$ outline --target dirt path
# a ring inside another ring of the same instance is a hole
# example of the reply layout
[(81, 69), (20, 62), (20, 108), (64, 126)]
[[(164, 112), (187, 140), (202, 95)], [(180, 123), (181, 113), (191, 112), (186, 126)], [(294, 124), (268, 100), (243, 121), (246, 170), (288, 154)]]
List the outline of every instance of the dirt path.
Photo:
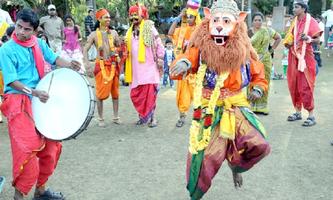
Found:
[[(159, 121), (159, 127), (152, 129), (145, 127), (137, 128), (134, 124), (137, 119), (135, 111), (129, 99), (129, 88), (121, 88), (121, 116), (123, 124), (119, 126), (111, 123), (111, 101), (109, 100), (106, 107), (107, 128), (97, 128), (96, 121), (92, 122), (90, 128), (75, 140), (63, 142), (63, 153), (55, 175), (50, 179), (49, 184), (52, 188), (63, 192), (69, 200), (182, 200), (189, 199), (185, 186), (185, 164), (188, 142), (189, 119), (183, 129), (174, 128), (178, 114), (175, 104), (175, 89), (162, 89), (159, 95), (157, 113)], [(321, 199), (326, 200), (333, 199), (333, 147), (328, 144), (333, 137), (333, 118), (331, 114), (333, 99), (333, 59), (325, 61), (318, 77), (315, 96), (317, 126), (310, 128), (301, 127), (302, 122), (286, 123), (286, 117), (293, 111), (285, 80), (273, 81), (270, 96), (270, 115), (261, 117), (269, 134), (268, 139), (272, 146), (272, 153), (258, 165), (243, 175), (244, 181), (244, 187), (238, 191), (233, 188), (231, 173), (225, 164), (213, 181), (213, 185), (204, 199), (211, 200), (313, 200)], [(4, 175), (7, 179), (4, 190), (0, 195), (0, 200), (12, 200), (13, 189), (10, 185), (11, 177), (11, 153), (6, 124), (0, 124), (0, 175)]]

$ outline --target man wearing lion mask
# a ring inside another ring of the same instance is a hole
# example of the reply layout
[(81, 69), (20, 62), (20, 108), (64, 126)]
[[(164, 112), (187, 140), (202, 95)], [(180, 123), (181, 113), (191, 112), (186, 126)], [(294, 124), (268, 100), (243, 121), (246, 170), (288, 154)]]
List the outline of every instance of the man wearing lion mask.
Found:
[[(243, 183), (241, 173), (250, 169), (270, 152), (270, 146), (265, 138), (267, 134), (263, 125), (255, 114), (251, 112), (249, 102), (262, 97), (267, 88), (263, 64), (259, 62), (256, 54), (247, 35), (247, 28), (244, 22), (246, 14), (239, 11), (236, 3), (232, 0), (218, 0), (213, 2), (211, 9), (205, 8), (205, 18), (192, 35), (188, 51), (178, 57), (176, 64), (172, 66), (171, 73), (175, 75), (196, 71), (191, 60), (197, 60), (190, 51), (198, 51), (201, 63), (196, 73), (196, 85), (194, 91), (193, 108), (194, 106), (193, 118), (190, 130), (189, 150), (187, 164), (187, 187), (192, 200), (201, 199), (211, 186), (212, 179), (216, 175), (224, 160), (227, 160), (232, 172), (235, 187), (241, 187)], [(246, 87), (250, 87), (250, 92), (248, 96), (241, 90)]]

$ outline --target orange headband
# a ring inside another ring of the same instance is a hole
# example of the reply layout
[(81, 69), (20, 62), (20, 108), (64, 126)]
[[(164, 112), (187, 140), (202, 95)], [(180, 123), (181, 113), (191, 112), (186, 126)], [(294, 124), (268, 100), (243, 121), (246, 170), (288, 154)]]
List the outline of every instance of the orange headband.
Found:
[(103, 16), (109, 13), (108, 12), (106, 9), (100, 9), (96, 12), (96, 16), (95, 14), (97, 20), (101, 19), (102, 17)]

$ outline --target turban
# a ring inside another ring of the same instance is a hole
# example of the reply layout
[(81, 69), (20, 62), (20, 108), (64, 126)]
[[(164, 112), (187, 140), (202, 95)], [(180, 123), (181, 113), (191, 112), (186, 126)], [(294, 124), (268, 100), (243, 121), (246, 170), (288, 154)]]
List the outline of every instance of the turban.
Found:
[(146, 7), (142, 5), (136, 5), (138, 4), (131, 6), (129, 10), (129, 15), (133, 14), (134, 13), (138, 13), (138, 15), (144, 19), (148, 19), (149, 15), (148, 16), (148, 11)]
[(97, 20), (101, 19), (104, 15), (108, 14), (108, 11), (105, 9), (99, 9), (96, 13), (96, 18)]

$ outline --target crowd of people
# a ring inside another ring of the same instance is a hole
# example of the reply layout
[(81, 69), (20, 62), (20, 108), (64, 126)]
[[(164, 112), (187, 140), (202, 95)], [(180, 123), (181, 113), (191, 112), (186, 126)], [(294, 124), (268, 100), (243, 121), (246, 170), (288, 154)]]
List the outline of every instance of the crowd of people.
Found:
[[(3, 100), (0, 110), (7, 119), (13, 159), (13, 186), (15, 190), (14, 199), (22, 200), (36, 184), (34, 199), (64, 199), (64, 195), (46, 188), (47, 181), (55, 169), (61, 153), (61, 142), (49, 140), (38, 133), (31, 118), (31, 97), (35, 96), (45, 103), (50, 98), (46, 91), (35, 90), (36, 86), (43, 76), (58, 67), (67, 67), (94, 78), (96, 89), (98, 123), (99, 127), (105, 127), (105, 119), (103, 102), (111, 96), (113, 105), (113, 123), (118, 125), (122, 123), (119, 114), (119, 90), (121, 73), (129, 85), (131, 101), (138, 115), (137, 126), (146, 125), (151, 128), (158, 126), (155, 112), (160, 84), (164, 87), (177, 85), (175, 102), (179, 112), (179, 116), (174, 125), (179, 128), (184, 126), (189, 109), (193, 106), (194, 112), (190, 132), (190, 145), (187, 166), (187, 188), (192, 199), (199, 199), (208, 191), (212, 180), (224, 160), (228, 162), (233, 175), (235, 187), (242, 187), (242, 178), (241, 173), (250, 169), (270, 152), (270, 146), (266, 140), (266, 132), (263, 125), (253, 113), (269, 115), (269, 85), (271, 76), (273, 53), (282, 40), (281, 35), (273, 29), (264, 25), (265, 18), (262, 13), (252, 14), (252, 27), (247, 29), (244, 21), (246, 14), (240, 11), (233, 0), (224, 1), (220, 0), (215, 1), (210, 9), (204, 9), (206, 18), (202, 20), (200, 16), (200, 0), (189, 0), (179, 16), (174, 19), (169, 29), (167, 39), (163, 42), (153, 22), (149, 19), (148, 10), (145, 6), (137, 4), (130, 7), (128, 17), (130, 26), (125, 35), (120, 35), (110, 27), (111, 19), (107, 9), (89, 10), (84, 25), (84, 36), (72, 15), (65, 15), (63, 20), (58, 16), (55, 5), (48, 5), (48, 15), (38, 19), (36, 13), (29, 9), (23, 9), (16, 14), (14, 22), (6, 11), (0, 9), (0, 32), (3, 36), (0, 51), (0, 94)], [(322, 66), (320, 56), (320, 42), (324, 43), (325, 48), (333, 49), (333, 6), (321, 16), (326, 19), (326, 27), (320, 27), (321, 18), (315, 19), (308, 13), (308, 2), (304, 0), (294, 0), (294, 15), (291, 20), (283, 43), (285, 47), (283, 65), (292, 102), (295, 112), (286, 118), (290, 122), (302, 120), (302, 108), (309, 113), (302, 125), (308, 127), (316, 124), (314, 113), (314, 86), (318, 67)], [(84, 37), (88, 39), (82, 49), (81, 42)], [(207, 145), (218, 145), (217, 149), (209, 149)], [(5, 179), (0, 176), (0, 191)], [(0, 124), (3, 116), (0, 112)], [(243, 149), (241, 153), (236, 149)]]

